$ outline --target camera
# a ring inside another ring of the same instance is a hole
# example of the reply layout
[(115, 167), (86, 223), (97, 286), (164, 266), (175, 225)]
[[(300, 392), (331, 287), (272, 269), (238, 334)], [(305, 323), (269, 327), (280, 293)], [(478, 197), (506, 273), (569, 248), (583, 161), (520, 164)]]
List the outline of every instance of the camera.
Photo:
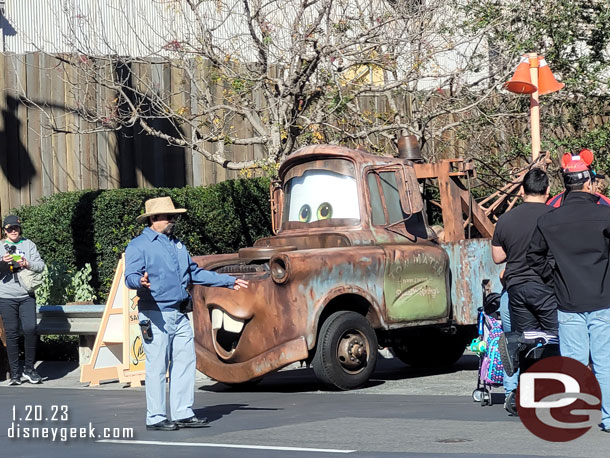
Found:
[(152, 342), (153, 337), (152, 330), (151, 321), (149, 320), (142, 320), (144, 321), (139, 321), (139, 324), (144, 341), (148, 343)]
[(21, 260), (21, 255), (17, 254), (16, 253), (16, 247), (15, 245), (11, 245), (5, 244), (4, 247), (5, 251), (12, 256), (13, 260), (8, 263), (10, 271), (12, 272), (17, 271), (20, 267), (17, 261)]

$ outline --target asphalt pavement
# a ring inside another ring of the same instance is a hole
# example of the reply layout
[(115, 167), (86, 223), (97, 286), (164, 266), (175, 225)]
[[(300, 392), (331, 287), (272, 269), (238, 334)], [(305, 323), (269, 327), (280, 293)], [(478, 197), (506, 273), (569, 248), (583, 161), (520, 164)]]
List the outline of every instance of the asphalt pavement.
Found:
[(196, 414), (208, 417), (211, 427), (203, 429), (186, 429), (170, 432), (148, 431), (144, 428), (145, 405), (144, 387), (132, 388), (117, 382), (105, 383), (98, 387), (87, 387), (80, 383), (78, 367), (64, 363), (40, 362), (39, 372), (47, 378), (42, 385), (0, 386), (0, 448), (3, 456), (36, 457), (84, 456), (88, 458), (115, 457), (197, 456), (226, 458), (237, 457), (332, 457), (346, 455), (356, 457), (539, 457), (557, 456), (608, 457), (610, 435), (592, 430), (577, 440), (565, 443), (550, 443), (537, 438), (525, 429), (518, 418), (508, 416), (502, 407), (503, 393), (499, 388), (494, 395), (494, 406), (482, 407), (472, 400), (471, 393), (476, 386), (477, 358), (467, 354), (451, 369), (443, 371), (428, 371), (412, 368), (387, 355), (381, 359), (367, 387), (349, 392), (328, 391), (316, 381), (311, 369), (296, 365), (265, 378), (258, 384), (247, 389), (232, 388), (197, 374), (195, 406)]

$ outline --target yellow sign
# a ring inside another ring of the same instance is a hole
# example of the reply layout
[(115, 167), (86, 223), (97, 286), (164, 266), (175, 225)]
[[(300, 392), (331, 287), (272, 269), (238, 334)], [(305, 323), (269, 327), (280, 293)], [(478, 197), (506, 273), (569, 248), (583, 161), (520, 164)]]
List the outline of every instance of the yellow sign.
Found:
[(124, 256), (122, 256), (117, 267), (108, 299), (96, 338), (89, 364), (82, 366), (81, 371), (81, 382), (89, 382), (91, 386), (99, 385), (101, 381), (117, 380), (129, 383), (133, 386), (140, 386), (145, 377), (145, 360), (139, 324), (136, 292), (127, 288), (124, 282), (124, 273), (125, 265)]
[(129, 338), (129, 371), (134, 372), (144, 370), (145, 358), (140, 328), (139, 325), (138, 308), (137, 306), (138, 298), (134, 290), (129, 290), (129, 328), (128, 332)]

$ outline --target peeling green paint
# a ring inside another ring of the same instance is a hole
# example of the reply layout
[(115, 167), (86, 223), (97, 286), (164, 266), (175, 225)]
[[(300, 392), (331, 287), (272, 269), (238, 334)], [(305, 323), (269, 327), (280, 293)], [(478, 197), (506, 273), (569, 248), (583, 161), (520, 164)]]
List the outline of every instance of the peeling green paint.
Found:
[(449, 305), (447, 294), (447, 280), (448, 258), (442, 249), (429, 247), (424, 251), (414, 246), (386, 247), (386, 274), (384, 278), (384, 290), (388, 320), (393, 322), (431, 319), (443, 317), (448, 315)]

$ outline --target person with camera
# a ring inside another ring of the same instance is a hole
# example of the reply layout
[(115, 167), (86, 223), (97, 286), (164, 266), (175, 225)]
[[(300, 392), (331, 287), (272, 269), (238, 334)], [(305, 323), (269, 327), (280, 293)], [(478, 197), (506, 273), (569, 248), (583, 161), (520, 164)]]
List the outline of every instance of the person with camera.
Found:
[[(141, 234), (130, 242), (126, 250), (125, 282), (128, 288), (137, 290), (139, 317), (143, 336), (146, 374), (145, 378), (147, 410), (146, 419), (146, 429), (168, 431), (180, 428), (198, 428), (208, 426), (207, 418), (197, 418), (193, 411), (196, 365), (193, 331), (187, 314), (191, 298), (186, 288), (191, 284), (231, 288), (235, 290), (248, 287), (248, 282), (231, 276), (203, 270), (192, 260), (184, 244), (173, 235), (176, 217), (187, 210), (175, 207), (170, 197), (148, 199), (145, 203), (145, 212), (136, 219), (138, 223), (147, 223)], [(167, 417), (166, 408), (166, 375), (169, 364), (171, 422)]]
[(0, 255), (2, 259), (0, 263), (0, 312), (5, 330), (10, 372), (9, 385), (22, 385), (19, 367), (19, 336), (20, 324), (23, 331), (24, 337), (25, 362), (23, 372), (23, 378), (31, 383), (40, 383), (42, 379), (34, 368), (37, 338), (36, 329), (36, 303), (34, 293), (30, 292), (20, 283), (18, 273), (25, 269), (34, 272), (43, 272), (45, 265), (34, 242), (22, 236), (21, 218), (14, 215), (8, 215), (3, 222), (4, 239), (0, 241)]

